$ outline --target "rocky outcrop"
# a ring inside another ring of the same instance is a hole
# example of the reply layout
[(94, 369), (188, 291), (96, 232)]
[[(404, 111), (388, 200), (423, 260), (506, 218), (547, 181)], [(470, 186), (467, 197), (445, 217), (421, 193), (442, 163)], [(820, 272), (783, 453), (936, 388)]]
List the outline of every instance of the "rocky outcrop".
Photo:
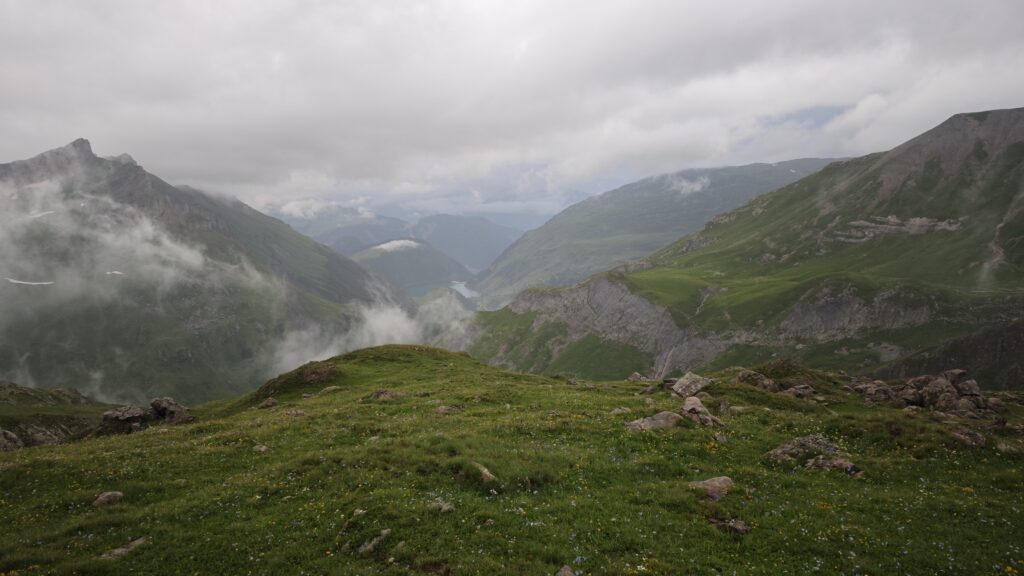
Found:
[(144, 408), (137, 406), (124, 406), (103, 412), (101, 425), (94, 433), (98, 435), (129, 434), (143, 430), (152, 423), (165, 423), (174, 425), (188, 423), (194, 420), (189, 409), (170, 398), (165, 397), (152, 400), (149, 408)]
[(950, 369), (938, 375), (924, 375), (908, 379), (904, 382), (890, 383), (881, 380), (855, 379), (847, 388), (864, 396), (866, 402), (871, 404), (886, 403), (898, 408), (915, 407), (924, 408), (968, 418), (977, 418), (993, 409), (994, 404), (983, 395), (977, 382), (969, 378), (966, 369)]

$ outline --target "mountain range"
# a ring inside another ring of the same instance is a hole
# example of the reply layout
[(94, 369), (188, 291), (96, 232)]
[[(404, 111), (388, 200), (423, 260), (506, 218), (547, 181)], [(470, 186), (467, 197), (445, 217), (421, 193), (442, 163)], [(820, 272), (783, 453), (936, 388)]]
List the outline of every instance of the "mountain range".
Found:
[[(750, 364), (779, 356), (792, 356), (817, 366), (859, 372), (879, 371), (908, 357), (921, 357), (951, 341), (1023, 320), (1024, 302), (1024, 108), (956, 115), (937, 127), (889, 151), (831, 163), (822, 170), (713, 218), (702, 230), (684, 236), (642, 260), (591, 277), (573, 287), (526, 290), (503, 310), (479, 315), (471, 354), (497, 364), (529, 371), (564, 371), (594, 376), (625, 375), (633, 369), (658, 377), (680, 371)], [(1021, 355), (1004, 351), (1000, 359), (979, 367), (988, 386), (1020, 387)]]
[(527, 232), (499, 256), (490, 268), (481, 274), (473, 288), (482, 294), (481, 306), (488, 309), (501, 307), (526, 288), (573, 284), (591, 275), (648, 255), (686, 234), (697, 230), (716, 214), (738, 207), (754, 197), (791, 183), (824, 167), (830, 161), (823, 159), (803, 159), (769, 164), (754, 164), (743, 166), (685, 170), (644, 179), (586, 199), (563, 210), (539, 228)]
[(396, 293), (353, 261), (297, 233), (287, 225), (234, 200), (168, 184), (145, 170), (126, 155), (105, 159), (94, 154), (87, 140), (81, 140), (26, 160), (0, 164), (0, 332), (0, 376), (23, 384), (74, 387), (103, 399), (130, 399), (170, 393), (191, 403), (247, 390), (274, 370), (281, 343), (290, 331), (317, 327), (328, 333), (342, 333), (354, 324), (361, 306), (401, 302)]

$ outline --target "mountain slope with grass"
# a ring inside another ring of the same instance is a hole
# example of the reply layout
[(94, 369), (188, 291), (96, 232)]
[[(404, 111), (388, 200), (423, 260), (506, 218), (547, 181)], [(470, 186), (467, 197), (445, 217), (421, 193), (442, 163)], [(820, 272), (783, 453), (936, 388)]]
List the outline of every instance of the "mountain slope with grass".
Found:
[(248, 391), (271, 372), (280, 342), (290, 330), (319, 326), (326, 331), (342, 332), (354, 321), (357, 306), (395, 299), (387, 287), (353, 262), (236, 200), (171, 185), (144, 170), (128, 156), (104, 159), (94, 154), (87, 140), (78, 141), (27, 160), (0, 165), (0, 350), (0, 376), (27, 385), (77, 388), (98, 398), (137, 400), (168, 394), (190, 402)]
[(754, 197), (793, 182), (822, 168), (829, 160), (803, 159), (771, 164), (754, 164), (745, 166), (686, 170), (645, 179), (587, 199), (564, 210), (542, 226), (525, 234), (502, 254), (480, 278), (474, 288), (483, 294), (482, 301), (487, 308), (499, 307), (507, 303), (518, 293), (530, 287), (567, 285), (631, 260), (643, 257), (688, 233), (697, 230), (716, 214), (738, 207)]
[[(506, 310), (479, 316), (473, 355), (512, 368), (546, 371), (557, 369), (587, 374), (593, 366), (559, 361), (585, 338), (600, 339), (606, 347), (647, 358), (646, 372), (659, 376), (680, 370), (747, 364), (788, 354), (822, 367), (867, 373), (938, 348), (946, 342), (1024, 318), (1024, 108), (954, 116), (936, 128), (888, 152), (834, 163), (817, 173), (714, 218), (703, 230), (682, 238), (634, 265), (593, 277), (572, 288), (524, 291)], [(997, 388), (1021, 388), (1021, 352), (1005, 351), (996, 357), (985, 355), (986, 386)]]
[(389, 241), (354, 254), (353, 259), (378, 277), (384, 280), (410, 298), (419, 298), (438, 288), (449, 288), (453, 282), (466, 282), (472, 278), (472, 273), (458, 262), (425, 242), (407, 239)]
[[(679, 416), (681, 399), (663, 390), (638, 395), (651, 382), (577, 382), (506, 372), (442, 350), (405, 345), (361, 350), (282, 375), (248, 396), (196, 407), (194, 424), (154, 425), (139, 433), (8, 452), (0, 462), (0, 515), (0, 573), (105, 574), (142, 573), (554, 574), (564, 565), (575, 574), (786, 573), (917, 574), (1011, 573), (1022, 569), (1019, 544), (1024, 538), (1019, 489), (1023, 406), (1010, 396), (983, 421), (868, 404), (843, 377), (784, 364), (759, 367), (765, 377), (813, 385), (819, 400), (769, 392), (736, 380), (736, 370), (717, 372), (699, 394), (722, 426)], [(625, 424), (660, 413), (677, 414), (674, 427), (632, 433)], [(768, 453), (799, 438), (809, 445), (788, 459)], [(1005, 426), (989, 427), (997, 413)]]

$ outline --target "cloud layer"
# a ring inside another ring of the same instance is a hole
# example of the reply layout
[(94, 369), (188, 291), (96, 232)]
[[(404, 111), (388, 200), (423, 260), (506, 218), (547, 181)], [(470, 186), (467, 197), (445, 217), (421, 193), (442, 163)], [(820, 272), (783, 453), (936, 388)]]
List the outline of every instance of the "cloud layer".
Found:
[(171, 181), (231, 193), (257, 205), (308, 197), (342, 200), (359, 206), (392, 203), (423, 212), (555, 211), (571, 200), (645, 175), (688, 167), (777, 160), (803, 156), (846, 156), (889, 148), (959, 111), (1024, 106), (1024, 36), (1019, 33), (1024, 4), (1013, 0), (972, 3), (944, 1), (829, 3), (805, 1), (705, 3), (669, 1), (558, 2), (477, 0), (422, 2), (155, 1), (101, 0), (95, 2), (11, 0), (0, 4), (0, 132), (0, 160), (23, 158), (83, 136), (105, 153), (129, 152), (150, 170)]

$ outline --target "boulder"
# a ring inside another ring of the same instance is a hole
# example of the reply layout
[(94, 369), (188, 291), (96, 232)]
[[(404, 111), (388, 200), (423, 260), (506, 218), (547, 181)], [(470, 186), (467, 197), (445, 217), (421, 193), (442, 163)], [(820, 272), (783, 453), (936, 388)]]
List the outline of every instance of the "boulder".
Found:
[(626, 414), (631, 412), (630, 408), (624, 407), (618, 407), (610, 411), (610, 415), (615, 416)]
[(935, 378), (926, 384), (921, 390), (922, 400), (925, 406), (934, 407), (939, 408), (941, 406), (947, 409), (951, 408), (958, 394), (956, 389), (949, 381), (944, 378)]
[(108, 551), (101, 555), (100, 559), (115, 559), (125, 555), (135, 548), (146, 543), (147, 539), (145, 536), (137, 539), (133, 540), (126, 544)]
[(724, 423), (719, 419), (711, 415), (699, 398), (692, 396), (685, 399), (681, 411), (683, 416), (702, 426), (724, 426)]
[(567, 565), (563, 565), (556, 573), (555, 576), (575, 576), (575, 574), (571, 567)]
[(790, 395), (796, 398), (807, 398), (816, 394), (814, 388), (807, 384), (801, 384), (785, 389), (780, 393)]
[(24, 444), (20, 438), (14, 433), (0, 428), (0, 452), (13, 450), (23, 448)]
[(811, 436), (798, 437), (771, 450), (763, 456), (768, 460), (778, 464), (792, 462), (803, 464), (817, 455), (832, 456), (837, 456), (839, 452), (837, 446), (827, 438), (821, 435), (809, 435)]
[(780, 389), (777, 383), (772, 379), (767, 377), (760, 373), (750, 370), (742, 370), (737, 376), (735, 381), (750, 385), (769, 392), (776, 392)]
[(256, 406), (259, 409), (266, 409), (271, 408), (277, 405), (276, 399), (272, 397), (268, 397)]
[(646, 431), (677, 426), (684, 418), (678, 414), (674, 412), (663, 411), (651, 416), (625, 423), (626, 430), (631, 432)]
[(948, 381), (955, 386), (961, 382), (967, 379), (967, 371), (962, 369), (951, 369), (943, 372), (942, 377)]
[(837, 469), (852, 474), (855, 468), (852, 462), (844, 458), (836, 456), (827, 456), (823, 454), (819, 454), (806, 462), (804, 468), (810, 470), (830, 470)]
[(962, 396), (981, 396), (981, 391), (977, 382), (972, 379), (967, 380), (962, 380), (953, 384), (957, 391)]
[(497, 481), (496, 476), (491, 473), (488, 469), (481, 464), (474, 462), (473, 465), (477, 468), (480, 473), (481, 480), (485, 483), (489, 483)]
[(645, 381), (646, 379), (645, 377), (637, 372), (633, 372), (627, 379), (629, 381)]
[(191, 414), (188, 408), (169, 397), (152, 399), (150, 406), (156, 418), (165, 421), (170, 424), (182, 424), (191, 422), (195, 419)]
[(252, 451), (256, 453), (264, 453), (268, 450), (267, 446), (260, 444), (256, 444), (258, 445), (253, 446)]
[(671, 391), (680, 397), (684, 398), (695, 395), (708, 386), (712, 384), (712, 380), (701, 376), (691, 372), (688, 372), (671, 385)]
[(450, 415), (457, 414), (462, 411), (459, 407), (443, 405), (437, 407), (436, 412), (443, 415)]
[(156, 416), (153, 412), (137, 406), (124, 406), (102, 413), (100, 429), (96, 430), (98, 434), (126, 434), (142, 430)]
[(399, 393), (391, 390), (383, 389), (379, 389), (370, 394), (370, 398), (375, 400), (388, 401), (395, 399), (399, 397)]
[(700, 481), (693, 481), (688, 484), (691, 489), (702, 491), (709, 500), (713, 501), (717, 501), (724, 497), (729, 491), (733, 485), (733, 481), (728, 476), (719, 476)]
[(100, 507), (116, 503), (123, 499), (123, 493), (119, 491), (108, 491), (100, 494), (96, 497), (92, 504), (93, 506)]

